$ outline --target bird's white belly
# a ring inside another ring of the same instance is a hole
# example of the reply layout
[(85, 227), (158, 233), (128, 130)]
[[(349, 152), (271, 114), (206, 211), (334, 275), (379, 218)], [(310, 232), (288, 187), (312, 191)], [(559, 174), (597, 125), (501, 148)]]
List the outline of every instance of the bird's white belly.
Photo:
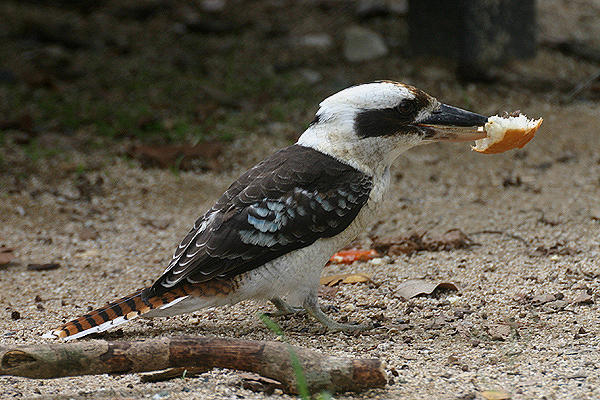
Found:
[(268, 300), (274, 297), (285, 298), (291, 305), (301, 305), (304, 300), (318, 285), (319, 278), (324, 267), (333, 254), (350, 243), (359, 234), (358, 223), (355, 227), (350, 227), (341, 234), (332, 238), (320, 239), (311, 245), (287, 254), (245, 274), (239, 289), (231, 297), (232, 303), (249, 298), (264, 299)]

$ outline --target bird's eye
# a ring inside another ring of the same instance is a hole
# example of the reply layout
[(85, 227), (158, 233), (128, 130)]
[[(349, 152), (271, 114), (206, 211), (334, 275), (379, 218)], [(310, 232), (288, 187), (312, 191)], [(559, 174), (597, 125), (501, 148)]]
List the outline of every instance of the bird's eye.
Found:
[(405, 115), (411, 115), (415, 110), (415, 105), (413, 101), (407, 100), (403, 100), (397, 107), (398, 111), (402, 114)]

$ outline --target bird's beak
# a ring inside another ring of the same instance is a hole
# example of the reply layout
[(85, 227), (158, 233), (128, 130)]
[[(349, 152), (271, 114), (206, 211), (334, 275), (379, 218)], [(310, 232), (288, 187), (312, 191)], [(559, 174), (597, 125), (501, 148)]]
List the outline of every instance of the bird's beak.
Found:
[(483, 129), (483, 127), (489, 118), (466, 110), (442, 104), (437, 109), (416, 124), (425, 135), (424, 139), (432, 141), (466, 142), (481, 139), (487, 136)]

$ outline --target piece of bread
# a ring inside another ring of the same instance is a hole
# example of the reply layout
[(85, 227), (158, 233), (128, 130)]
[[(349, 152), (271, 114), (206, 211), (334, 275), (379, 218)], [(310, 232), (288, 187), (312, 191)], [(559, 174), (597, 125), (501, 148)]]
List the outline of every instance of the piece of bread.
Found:
[(486, 133), (487, 137), (476, 141), (472, 149), (481, 153), (488, 154), (501, 153), (514, 148), (522, 148), (534, 137), (535, 133), (544, 119), (530, 120), (523, 114), (513, 115), (503, 116), (493, 116), (489, 118), (483, 129)]

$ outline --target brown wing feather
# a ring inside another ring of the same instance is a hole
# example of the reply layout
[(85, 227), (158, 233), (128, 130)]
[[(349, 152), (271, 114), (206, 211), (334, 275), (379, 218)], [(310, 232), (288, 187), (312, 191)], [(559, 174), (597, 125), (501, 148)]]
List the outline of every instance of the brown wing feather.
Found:
[(341, 232), (349, 226), (367, 200), (372, 186), (371, 177), (329, 156), (309, 148), (293, 145), (276, 153), (247, 172), (234, 182), (211, 209), (199, 219), (178, 248), (173, 259), (164, 274), (154, 283), (149, 294), (157, 295), (185, 281), (197, 283), (217, 277), (226, 279), (258, 267), (284, 254), (311, 244), (320, 238), (331, 237)]

